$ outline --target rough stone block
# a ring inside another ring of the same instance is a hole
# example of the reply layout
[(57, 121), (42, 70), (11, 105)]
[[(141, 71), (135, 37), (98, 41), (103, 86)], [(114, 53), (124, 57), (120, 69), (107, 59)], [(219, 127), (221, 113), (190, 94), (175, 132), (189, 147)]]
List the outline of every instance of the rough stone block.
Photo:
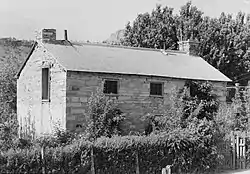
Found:
[(84, 102), (83, 103), (88, 101), (88, 98), (86, 97), (80, 97), (80, 102)]
[(68, 115), (66, 120), (69, 121), (76, 120), (76, 116), (71, 114), (72, 115)]
[(81, 103), (71, 103), (73, 102), (69, 103), (68, 102), (67, 107), (81, 107), (82, 106)]
[(71, 102), (80, 102), (80, 98), (78, 97), (71, 97)]
[(85, 110), (81, 108), (71, 108), (71, 114), (85, 114)]

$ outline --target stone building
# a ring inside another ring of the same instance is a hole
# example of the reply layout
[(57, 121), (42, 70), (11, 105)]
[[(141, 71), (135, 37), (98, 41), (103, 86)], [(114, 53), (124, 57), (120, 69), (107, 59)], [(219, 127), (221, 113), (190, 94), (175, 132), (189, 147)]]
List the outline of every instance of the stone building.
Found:
[(84, 123), (86, 112), (86, 103), (92, 92), (103, 83), (105, 87), (104, 93), (108, 96), (114, 96), (118, 99), (120, 108), (126, 115), (126, 120), (123, 124), (123, 128), (125, 132), (136, 131), (144, 131), (144, 125), (140, 119), (147, 111), (149, 105), (156, 102), (167, 102), (172, 87), (182, 88), (187, 80), (192, 80), (211, 81), (214, 85), (214, 90), (216, 94), (221, 101), (225, 101), (225, 91), (227, 83), (231, 80), (198, 56), (189, 55), (194, 52), (190, 49), (195, 48), (195, 43), (188, 41), (180, 43), (180, 51), (161, 50), (96, 44), (88, 44), (74, 45), (68, 41), (66, 31), (64, 40), (56, 40), (56, 30), (52, 29), (43, 29), (41, 36), (34, 45), (30, 53), (17, 74), (17, 112), (19, 124), (22, 131), (33, 131), (38, 135), (45, 133), (51, 133), (54, 126), (59, 124), (62, 129), (73, 130), (80, 124)]

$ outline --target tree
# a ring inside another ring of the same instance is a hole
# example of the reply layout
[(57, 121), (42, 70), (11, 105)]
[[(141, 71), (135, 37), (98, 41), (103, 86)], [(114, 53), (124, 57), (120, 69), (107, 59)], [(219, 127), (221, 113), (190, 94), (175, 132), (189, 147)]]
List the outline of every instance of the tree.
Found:
[(16, 90), (17, 88), (15, 75), (16, 75), (18, 70), (24, 59), (27, 55), (33, 43), (33, 41), (19, 40), (14, 39), (16, 38), (3, 38), (5, 39), (0, 39), (0, 45), (4, 50), (5, 51), (4, 55), (0, 55), (3, 59), (0, 65), (0, 122), (5, 120), (6, 118), (10, 119), (14, 118), (12, 117), (16, 112), (16, 99), (17, 101), (16, 94)]
[(227, 15), (224, 13), (217, 19), (206, 18), (201, 25), (200, 54), (205, 60), (218, 69), (230, 78), (234, 79), (238, 76), (247, 72), (248, 72), (250, 60), (249, 54), (247, 52), (248, 46), (248, 42), (250, 38), (250, 32), (249, 28), (246, 23), (244, 23), (245, 19), (245, 15), (243, 13), (239, 12), (236, 18), (237, 19), (233, 19), (231, 15)]
[(139, 14), (135, 20), (132, 25), (128, 23), (125, 28), (124, 40), (122, 42), (123, 45), (133, 46), (136, 47), (155, 48), (162, 49), (164, 48), (177, 49), (177, 41), (178, 41), (176, 33), (177, 32), (175, 22), (175, 18), (173, 14), (173, 8), (165, 7), (163, 8), (159, 5), (154, 9), (150, 15), (149, 13)]
[(197, 39), (198, 40), (200, 36), (199, 36), (200, 34), (199, 29), (201, 24), (203, 20), (203, 12), (199, 10), (198, 9), (196, 6), (192, 6), (191, 0), (184, 5), (182, 6), (176, 21), (178, 28), (178, 36), (179, 40)]
[(204, 13), (190, 2), (185, 3), (181, 8), (178, 15), (173, 15), (173, 8), (157, 6), (152, 12), (151, 14), (147, 13), (138, 15), (134, 22), (126, 24), (124, 37), (122, 44), (135, 47), (139, 47), (163, 49), (178, 49), (178, 41), (191, 39), (200, 42), (198, 55), (227, 76), (232, 79), (249, 71), (250, 67), (250, 57), (247, 50), (250, 45), (250, 14), (247, 15), (241, 12), (236, 15), (235, 19), (230, 15), (223, 12), (221, 14), (217, 19), (202, 15)]
[(2, 117), (6, 117), (8, 118), (11, 114), (16, 112), (16, 89), (17, 89), (15, 76), (19, 67), (21, 63), (21, 61), (19, 57), (20, 55), (20, 50), (17, 49), (13, 47), (11, 47), (7, 50), (7, 57), (6, 57), (0, 70), (0, 119), (6, 119)]

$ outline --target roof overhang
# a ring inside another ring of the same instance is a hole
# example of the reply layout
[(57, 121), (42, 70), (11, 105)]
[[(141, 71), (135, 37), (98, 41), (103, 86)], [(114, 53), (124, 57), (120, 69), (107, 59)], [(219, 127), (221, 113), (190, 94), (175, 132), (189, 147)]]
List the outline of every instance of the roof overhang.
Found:
[(16, 79), (18, 79), (23, 69), (27, 63), (29, 59), (36, 47), (38, 43), (36, 42), (35, 42), (32, 47), (28, 55), (25, 60), (22, 64), (17, 73), (15, 76)]

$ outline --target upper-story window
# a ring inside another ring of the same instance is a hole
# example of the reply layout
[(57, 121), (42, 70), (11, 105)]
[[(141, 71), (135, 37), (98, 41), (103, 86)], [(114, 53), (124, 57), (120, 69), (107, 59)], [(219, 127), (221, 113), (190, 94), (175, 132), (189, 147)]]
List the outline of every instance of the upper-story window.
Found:
[(151, 82), (150, 85), (150, 95), (157, 96), (163, 96), (163, 83), (155, 82)]
[(49, 100), (49, 95), (50, 95), (49, 93), (50, 83), (49, 68), (42, 68), (42, 100)]
[(118, 94), (118, 81), (116, 80), (105, 80), (104, 84), (104, 88), (103, 92), (106, 94)]

